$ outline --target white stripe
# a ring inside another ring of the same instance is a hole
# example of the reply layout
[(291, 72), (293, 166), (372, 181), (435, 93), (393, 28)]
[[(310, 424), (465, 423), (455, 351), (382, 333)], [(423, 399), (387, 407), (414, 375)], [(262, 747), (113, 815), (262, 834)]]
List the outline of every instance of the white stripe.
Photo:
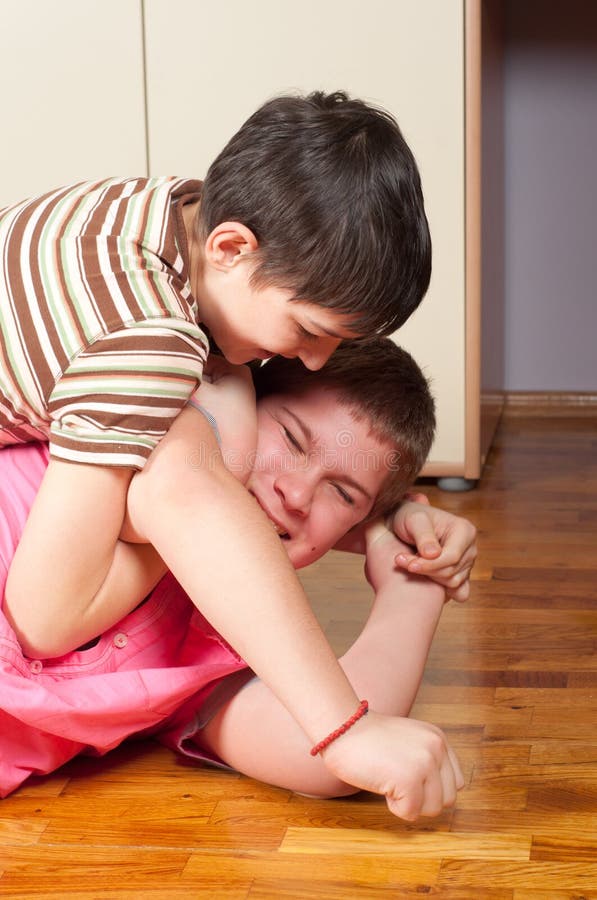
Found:
[[(101, 371), (97, 374), (101, 376), (104, 369), (109, 370), (113, 368), (120, 369), (126, 366), (139, 377), (147, 374), (154, 377), (159, 373), (173, 377), (187, 377), (196, 378), (197, 367), (189, 364), (197, 360), (197, 355), (171, 352), (147, 353), (135, 352), (130, 350), (117, 352), (107, 350), (94, 352), (95, 343), (90, 350), (79, 355), (67, 372), (69, 376), (78, 372), (85, 372), (96, 371), (101, 364)], [(150, 368), (156, 370), (150, 374)], [(173, 371), (175, 368), (181, 371)]]
[[(61, 407), (52, 413), (52, 420), (61, 421), (68, 416), (76, 416), (81, 414), (81, 406), (84, 412), (107, 412), (113, 414), (132, 416), (142, 415), (148, 418), (162, 419), (174, 419), (181, 411), (181, 406), (144, 406), (140, 404), (122, 406), (117, 404), (103, 403), (99, 401), (82, 404), (74, 401)], [(103, 427), (113, 427), (112, 425), (108, 426), (104, 425)], [(102, 427), (100, 422), (97, 427)]]
[(155, 438), (163, 436), (165, 432), (162, 428), (151, 431), (131, 431), (127, 429), (102, 425), (87, 416), (69, 416), (65, 421), (51, 423), (51, 436), (59, 435), (63, 439), (72, 440), (78, 443), (111, 443), (121, 441), (125, 435), (129, 440), (123, 440), (124, 444), (132, 446), (151, 447), (155, 446)]
[(50, 442), (50, 451), (52, 457), (74, 462), (87, 463), (91, 463), (101, 465), (114, 465), (129, 468), (143, 468), (148, 459), (144, 456), (139, 454), (121, 453), (109, 453), (105, 451), (98, 452), (88, 451), (79, 451), (69, 448), (58, 446)]

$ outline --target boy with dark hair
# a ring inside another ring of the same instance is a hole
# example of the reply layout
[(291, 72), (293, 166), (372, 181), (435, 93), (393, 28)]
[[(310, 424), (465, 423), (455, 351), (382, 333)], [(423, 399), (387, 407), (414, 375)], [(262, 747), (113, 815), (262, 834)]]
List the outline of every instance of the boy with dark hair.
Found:
[(392, 334), (408, 319), (427, 291), (431, 272), (431, 243), (418, 170), (411, 151), (391, 115), (339, 92), (327, 95), (317, 91), (306, 98), (281, 97), (268, 102), (250, 117), (211, 165), (204, 183), (196, 228), (203, 241), (222, 221), (242, 221), (256, 237), (256, 266), (251, 276), (254, 285), (284, 287), (296, 298), (350, 315), (353, 329), (362, 334)]
[[(313, 740), (354, 715), (358, 701), (310, 611), (303, 590), (260, 508), (224, 466), (208, 422), (198, 422), (194, 433), (210, 465), (189, 466), (180, 413), (201, 379), (208, 344), (199, 323), (206, 326), (230, 363), (280, 354), (300, 358), (308, 368), (320, 368), (342, 340), (394, 329), (420, 301), (429, 277), (429, 242), (420, 240), (426, 226), (418, 174), (389, 117), (371, 109), (366, 128), (361, 121), (362, 106), (337, 95), (293, 100), (296, 109), (323, 108), (309, 128), (301, 116), (292, 117), (281, 138), (298, 180), (296, 216), (306, 223), (298, 235), (309, 243), (298, 247), (294, 237), (270, 236), (284, 248), (267, 274), (268, 238), (252, 231), (260, 224), (236, 219), (209, 222), (210, 232), (198, 233), (195, 224), (202, 201), (200, 183), (169, 179), (127, 179), (70, 187), (6, 210), (0, 219), (0, 249), (4, 259), (0, 329), (0, 435), (5, 444), (43, 438), (50, 441), (51, 460), (10, 569), (5, 608), (28, 655), (56, 656), (70, 649), (82, 618), (94, 614), (104, 587), (117, 578), (126, 546), (116, 543), (123, 522), (128, 486), (136, 468), (135, 511), (138, 525), (196, 604), (270, 686)], [(395, 750), (404, 730), (389, 718), (370, 716), (360, 729), (367, 737), (355, 756), (349, 739), (322, 751), (322, 759), (345, 779), (393, 797), (405, 791), (419, 797), (419, 782), (450, 764), (443, 745), (425, 757), (427, 765), (399, 766)], [(339, 309), (302, 294), (317, 279), (292, 277), (294, 258), (307, 262), (320, 243), (343, 263), (325, 289), (339, 290)], [(274, 106), (259, 119), (258, 129), (274, 143), (282, 122)], [(334, 148), (313, 192), (308, 190), (312, 160), (330, 147)], [(358, 252), (358, 232), (367, 246), (381, 248), (371, 258)], [(254, 152), (249, 139), (239, 155), (243, 169)], [(382, 291), (381, 308), (368, 289), (369, 280)], [(256, 168), (275, 192), (267, 165)], [(230, 195), (240, 191), (238, 179), (231, 181)], [(355, 282), (357, 294), (341, 289)], [(420, 213), (405, 212), (413, 203)], [(389, 226), (394, 238), (383, 240)]]

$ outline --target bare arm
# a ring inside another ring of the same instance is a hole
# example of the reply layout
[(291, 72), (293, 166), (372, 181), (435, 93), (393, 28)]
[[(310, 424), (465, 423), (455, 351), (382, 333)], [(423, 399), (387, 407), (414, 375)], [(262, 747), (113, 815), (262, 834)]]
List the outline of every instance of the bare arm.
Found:
[[(367, 622), (357, 640), (339, 662), (359, 696), (368, 698), (371, 706), (379, 712), (402, 717), (407, 717), (419, 686), (432, 638), (444, 604), (444, 590), (425, 578), (418, 578), (393, 569), (393, 555), (407, 549), (383, 528), (369, 529), (369, 576), (377, 586), (376, 596)], [(354, 788), (335, 778), (321, 760), (310, 758), (308, 740), (296, 723), (265, 684), (256, 678), (246, 686), (220, 710), (202, 731), (202, 744), (236, 769), (254, 778), (289, 789), (318, 796), (337, 796), (354, 792)], [(404, 721), (404, 742), (416, 743), (430, 726), (420, 722)], [(449, 803), (452, 798), (447, 794), (442, 800)]]
[(5, 595), (5, 608), (7, 616), (28, 655), (45, 657), (55, 655), (77, 646), (76, 642), (65, 647), (71, 640), (81, 612), (77, 599), (85, 597), (85, 603), (98, 592), (112, 565), (116, 543), (123, 519), (127, 491), (133, 470), (69, 463), (58, 460), (51, 460), (32, 508), (9, 572)]
[[(166, 566), (155, 549), (128, 527), (123, 505), (133, 470), (106, 467), (78, 465), (51, 460), (11, 567), (6, 593), (5, 609), (23, 649), (29, 656), (45, 658), (63, 655), (101, 633), (131, 611), (157, 583), (166, 571)], [(205, 383), (194, 397), (217, 418), (227, 461), (236, 477), (243, 481), (249, 472), (251, 453), (255, 445), (255, 401), (250, 371), (245, 367), (232, 367), (223, 360), (216, 363), (213, 383)], [(180, 414), (195, 427), (202, 417), (195, 409), (188, 408)], [(189, 457), (197, 445), (194, 436), (189, 444)]]
[[(275, 530), (254, 499), (225, 467), (211, 427), (198, 413), (192, 416), (181, 414), (157, 448), (143, 471), (135, 478), (129, 492), (129, 516), (136, 533), (154, 545), (179, 582), (208, 619), (249, 663), (277, 688), (314, 740), (352, 713), (359, 702), (343, 674), (315, 618)], [(328, 695), (315, 707), (296, 674), (308, 672), (310, 683), (330, 683)]]

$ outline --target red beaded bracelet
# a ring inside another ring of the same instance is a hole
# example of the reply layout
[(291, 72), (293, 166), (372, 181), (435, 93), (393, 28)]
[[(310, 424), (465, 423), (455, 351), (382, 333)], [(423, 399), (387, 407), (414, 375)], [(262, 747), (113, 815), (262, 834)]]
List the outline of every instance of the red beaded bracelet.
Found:
[(360, 718), (368, 713), (368, 700), (362, 700), (356, 712), (344, 723), (337, 729), (329, 734), (329, 735), (313, 747), (310, 751), (311, 756), (315, 756), (323, 750), (352, 727)]

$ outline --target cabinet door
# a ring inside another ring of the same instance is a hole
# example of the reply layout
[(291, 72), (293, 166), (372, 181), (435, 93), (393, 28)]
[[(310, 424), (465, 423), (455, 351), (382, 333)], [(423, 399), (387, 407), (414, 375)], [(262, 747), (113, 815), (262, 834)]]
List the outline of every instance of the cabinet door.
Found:
[(432, 380), (438, 410), (438, 435), (430, 459), (446, 472), (458, 470), (464, 458), (465, 372), (464, 347), (464, 207), (463, 0), (304, 0), (296, 4), (259, 0), (251, 4), (238, 0), (221, 4), (189, 0), (145, 0), (148, 108), (149, 160), (150, 172), (203, 176), (211, 160), (246, 117), (267, 98), (288, 90), (341, 89), (384, 106), (395, 115), (420, 164), (434, 247), (433, 278), (428, 297), (396, 338), (412, 352)]
[(141, 9), (137, 0), (55, 0), (2, 0), (0, 7), (0, 82), (2, 86), (2, 134), (0, 178), (0, 207), (70, 182), (114, 175), (141, 175), (146, 173), (144, 92)]

